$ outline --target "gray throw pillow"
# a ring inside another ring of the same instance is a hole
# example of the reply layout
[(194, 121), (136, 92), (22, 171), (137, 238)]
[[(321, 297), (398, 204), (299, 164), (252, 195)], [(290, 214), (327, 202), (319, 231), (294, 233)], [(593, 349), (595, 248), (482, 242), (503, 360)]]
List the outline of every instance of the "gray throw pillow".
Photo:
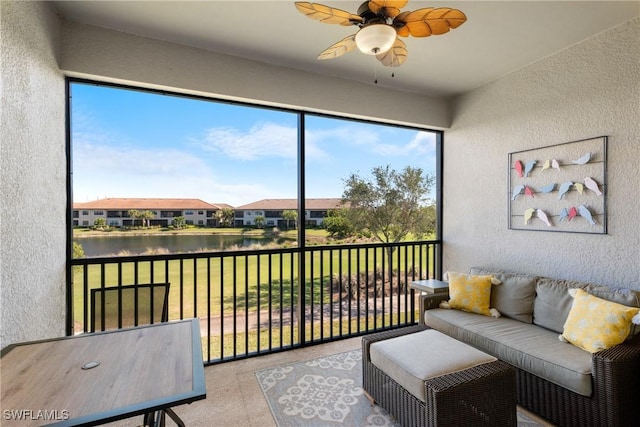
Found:
[(536, 287), (536, 297), (534, 305), (533, 323), (561, 334), (564, 329), (564, 325), (569, 314), (573, 300), (568, 291), (569, 288), (578, 288), (585, 289), (590, 284), (582, 282), (545, 278), (542, 278), (538, 280)]
[(534, 306), (535, 292), (537, 277), (498, 270), (493, 271), (488, 269), (477, 267), (472, 267), (469, 273), (475, 275), (493, 275), (503, 283), (492, 287), (491, 292), (491, 301), (490, 306), (497, 309), (503, 316), (527, 323), (532, 323)]

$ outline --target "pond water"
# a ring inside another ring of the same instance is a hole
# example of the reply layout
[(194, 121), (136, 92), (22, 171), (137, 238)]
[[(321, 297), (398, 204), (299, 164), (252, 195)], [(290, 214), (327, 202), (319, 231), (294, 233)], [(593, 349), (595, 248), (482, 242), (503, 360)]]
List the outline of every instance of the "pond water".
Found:
[(175, 253), (201, 251), (206, 249), (213, 250), (219, 250), (237, 247), (246, 247), (258, 244), (267, 244), (274, 240), (270, 237), (248, 237), (237, 235), (199, 234), (191, 235), (152, 235), (130, 236), (85, 237), (75, 240), (83, 246), (86, 257), (111, 256), (121, 254), (135, 255), (148, 253), (150, 254), (162, 252)]

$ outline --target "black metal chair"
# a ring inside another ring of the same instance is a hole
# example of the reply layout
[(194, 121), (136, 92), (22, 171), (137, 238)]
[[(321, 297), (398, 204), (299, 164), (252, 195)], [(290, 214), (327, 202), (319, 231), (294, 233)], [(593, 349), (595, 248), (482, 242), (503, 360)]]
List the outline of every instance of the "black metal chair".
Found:
[(159, 283), (155, 284), (140, 284), (91, 289), (91, 312), (90, 331), (93, 332), (166, 322), (168, 318), (168, 307), (169, 283)]
[[(170, 283), (156, 283), (152, 284), (140, 284), (91, 289), (91, 310), (90, 331), (92, 332), (140, 326), (168, 321), (168, 300)], [(185, 427), (184, 423), (171, 408), (169, 408), (144, 414), (143, 425), (151, 427), (160, 426), (164, 427), (167, 414), (179, 427)]]

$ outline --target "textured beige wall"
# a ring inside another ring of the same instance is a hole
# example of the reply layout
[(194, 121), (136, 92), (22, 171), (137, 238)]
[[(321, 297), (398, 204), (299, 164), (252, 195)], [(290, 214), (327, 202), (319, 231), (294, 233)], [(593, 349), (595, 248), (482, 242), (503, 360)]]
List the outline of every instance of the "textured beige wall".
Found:
[(390, 90), (292, 69), (286, 69), (227, 55), (219, 54), (167, 42), (72, 22), (64, 22), (60, 67), (69, 75), (182, 92), (278, 106), (299, 108), (307, 111), (332, 113), (350, 117), (382, 120), (389, 123), (406, 124), (424, 127), (445, 128), (450, 124), (449, 100)]
[[(456, 99), (451, 130), (445, 132), (444, 151), (444, 268), (454, 271), (467, 271), (472, 266), (490, 266), (543, 275), (591, 281), (611, 286), (624, 286), (640, 289), (640, 119), (640, 19), (636, 19), (614, 29), (596, 36)], [(508, 188), (508, 153), (593, 137), (608, 134), (608, 235), (596, 235), (507, 230)]]
[(65, 291), (66, 203), (65, 112), (64, 79), (57, 66), (55, 49), (59, 39), (59, 21), (44, 4), (32, 2), (11, 2), (1, 1), (0, 6), (1, 113), (0, 140), (0, 319), (0, 349), (13, 342), (64, 335)]

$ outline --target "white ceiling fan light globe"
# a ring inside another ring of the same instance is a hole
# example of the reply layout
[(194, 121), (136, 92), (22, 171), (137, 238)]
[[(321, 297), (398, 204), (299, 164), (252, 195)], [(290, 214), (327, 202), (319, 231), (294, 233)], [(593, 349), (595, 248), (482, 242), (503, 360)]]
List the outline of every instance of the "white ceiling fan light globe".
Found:
[(355, 42), (361, 52), (370, 55), (376, 55), (388, 51), (393, 45), (396, 39), (396, 31), (392, 26), (385, 24), (371, 24), (360, 29), (355, 36)]

